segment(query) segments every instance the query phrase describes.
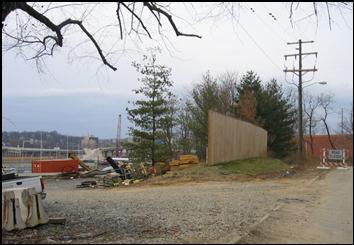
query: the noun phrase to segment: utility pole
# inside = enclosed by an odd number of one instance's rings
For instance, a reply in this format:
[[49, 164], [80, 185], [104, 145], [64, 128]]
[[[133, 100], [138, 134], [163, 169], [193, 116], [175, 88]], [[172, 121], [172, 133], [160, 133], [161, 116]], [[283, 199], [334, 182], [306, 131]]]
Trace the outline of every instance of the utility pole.
[[299, 127], [298, 129], [299, 137], [298, 154], [299, 160], [302, 164], [303, 158], [303, 125], [302, 94], [302, 86], [303, 82], [302, 80], [302, 76], [308, 72], [312, 71], [313, 72], [317, 71], [318, 70], [314, 67], [313, 69], [303, 69], [302, 64], [302, 60], [303, 56], [308, 55], [316, 55], [317, 58], [317, 52], [313, 52], [303, 53], [302, 50], [302, 44], [308, 43], [312, 43], [315, 41], [303, 41], [300, 39], [296, 42], [287, 43], [287, 45], [299, 44], [297, 49], [299, 52], [298, 54], [294, 54], [284, 55], [286, 61], [287, 57], [295, 56], [295, 60], [299, 56], [299, 68], [295, 70], [295, 66], [292, 70], [286, 69], [284, 70], [285, 74], [287, 72], [291, 72], [298, 76], [299, 78], [299, 82], [297, 86], [298, 90], [298, 119]]

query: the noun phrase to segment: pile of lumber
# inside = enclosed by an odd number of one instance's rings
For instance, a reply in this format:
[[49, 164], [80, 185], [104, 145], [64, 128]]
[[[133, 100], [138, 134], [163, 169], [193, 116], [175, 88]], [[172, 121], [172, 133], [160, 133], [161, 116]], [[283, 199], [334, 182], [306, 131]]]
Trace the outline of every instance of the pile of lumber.
[[193, 164], [198, 164], [199, 162], [198, 156], [190, 154], [191, 155], [180, 155], [178, 160], [174, 160], [170, 161], [169, 166], [170, 164], [170, 170], [174, 171], [173, 170], [186, 168], [192, 165]]
[[189, 164], [195, 164], [199, 163], [199, 160], [197, 155], [181, 155], [180, 158], [180, 164], [178, 165]]

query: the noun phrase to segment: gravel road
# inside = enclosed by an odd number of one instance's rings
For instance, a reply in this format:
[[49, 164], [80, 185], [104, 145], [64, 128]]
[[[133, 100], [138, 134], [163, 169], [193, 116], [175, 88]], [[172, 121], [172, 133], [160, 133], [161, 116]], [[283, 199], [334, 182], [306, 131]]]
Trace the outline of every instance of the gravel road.
[[[13, 232], [2, 232], [2, 243], [227, 243], [244, 235], [249, 231], [250, 227], [280, 203], [289, 201], [295, 190], [303, 188], [301, 187], [317, 174], [313, 173], [305, 178], [291, 178], [267, 180], [237, 181], [190, 182], [164, 186], [141, 185], [103, 189], [83, 189], [74, 187], [85, 179], [63, 180], [47, 180], [47, 187], [48, 196], [44, 203], [50, 217], [66, 217], [65, 225], [47, 224], [31, 229]], [[319, 193], [310, 197], [315, 201], [320, 197]]]
[[239, 242], [242, 243], [257, 244], [255, 243], [270, 244], [280, 243], [305, 244], [311, 243], [314, 244], [353, 244], [353, 168], [345, 170], [340, 169], [333, 170], [324, 178], [314, 181], [309, 188], [304, 187], [295, 192], [292, 198], [284, 199], [285, 204], [279, 211], [273, 212], [271, 216], [248, 235]]

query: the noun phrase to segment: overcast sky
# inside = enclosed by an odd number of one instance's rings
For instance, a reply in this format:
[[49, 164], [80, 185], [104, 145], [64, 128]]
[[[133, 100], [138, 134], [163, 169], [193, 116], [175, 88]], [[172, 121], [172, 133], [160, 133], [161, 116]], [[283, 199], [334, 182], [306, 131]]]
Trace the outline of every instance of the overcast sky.
[[[325, 9], [321, 9], [317, 25], [314, 17], [305, 18], [312, 10], [310, 5], [300, 5], [294, 16], [294, 28], [289, 21], [289, 4], [277, 3], [243, 3], [240, 8], [235, 4], [237, 20], [232, 22], [229, 18], [220, 18], [193, 23], [193, 8], [176, 4], [176, 14], [191, 22], [191, 25], [176, 18], [181, 30], [201, 35], [202, 39], [187, 37], [175, 37], [171, 31], [166, 34], [173, 47], [166, 41], [169, 51], [157, 36], [163, 52], [157, 62], [172, 67], [172, 79], [174, 83], [174, 92], [181, 97], [186, 97], [192, 86], [200, 81], [203, 73], [209, 70], [215, 76], [226, 71], [236, 72], [241, 75], [250, 70], [254, 70], [265, 83], [274, 77], [285, 86], [290, 86], [285, 80], [284, 67], [298, 66], [297, 60], [289, 59], [285, 62], [284, 55], [298, 52], [295, 45], [286, 45], [290, 42], [313, 40], [314, 44], [303, 44], [303, 52], [318, 52], [318, 57], [309, 56], [304, 59], [304, 68], [313, 68], [315, 64], [318, 69], [311, 82], [328, 82], [324, 86], [316, 84], [304, 89], [312, 94], [332, 93], [336, 102], [334, 106], [335, 113], [331, 115], [331, 126], [336, 126], [340, 119], [339, 113], [342, 107], [346, 110], [350, 109], [353, 99], [353, 16], [351, 11], [333, 9], [331, 15], [334, 21], [330, 30]], [[128, 123], [125, 110], [128, 105], [128, 100], [134, 100], [132, 89], [138, 88], [139, 84], [137, 80], [140, 76], [131, 65], [133, 60], [141, 61], [142, 54], [133, 50], [136, 45], [127, 39], [124, 46], [127, 51], [123, 54], [116, 53], [107, 58], [119, 68], [115, 72], [102, 66], [99, 59], [79, 59], [72, 63], [68, 63], [68, 52], [79, 38], [77, 33], [70, 36], [62, 49], [56, 49], [55, 56], [46, 59], [46, 74], [38, 74], [34, 61], [26, 61], [12, 52], [3, 52], [2, 61], [2, 131], [19, 131], [56, 130], [60, 133], [81, 136], [89, 133], [102, 138], [115, 138], [118, 113], [122, 115], [122, 137], [126, 136]], [[109, 50], [113, 47], [124, 50], [118, 35], [102, 44], [102, 50]], [[99, 14], [104, 13], [107, 18], [115, 18], [115, 9], [107, 5], [96, 10]], [[97, 57], [95, 50], [89, 42], [84, 48], [78, 49], [76, 55], [83, 55], [86, 51]], [[141, 49], [157, 46], [156, 42], [143, 38], [143, 42], [139, 44]], [[297, 82], [297, 77], [289, 73], [286, 77], [288, 81]], [[107, 32], [95, 36], [99, 41], [112, 32]], [[311, 73], [304, 77], [305, 81], [312, 78]], [[64, 20], [63, 16], [56, 16], [58, 22]], [[275, 20], [269, 15], [270, 11], [277, 19]], [[88, 28], [95, 27], [89, 22]]]

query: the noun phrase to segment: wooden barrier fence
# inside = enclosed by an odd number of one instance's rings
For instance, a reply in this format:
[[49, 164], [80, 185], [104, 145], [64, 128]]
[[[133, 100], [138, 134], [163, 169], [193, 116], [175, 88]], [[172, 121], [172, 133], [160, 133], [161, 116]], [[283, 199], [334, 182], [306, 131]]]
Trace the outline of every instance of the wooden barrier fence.
[[261, 156], [266, 154], [267, 150], [267, 131], [250, 123], [235, 118], [229, 117], [209, 110], [208, 117], [208, 149], [207, 153], [208, 155], [208, 164], [213, 164], [221, 162], [229, 161]]

